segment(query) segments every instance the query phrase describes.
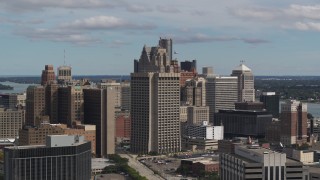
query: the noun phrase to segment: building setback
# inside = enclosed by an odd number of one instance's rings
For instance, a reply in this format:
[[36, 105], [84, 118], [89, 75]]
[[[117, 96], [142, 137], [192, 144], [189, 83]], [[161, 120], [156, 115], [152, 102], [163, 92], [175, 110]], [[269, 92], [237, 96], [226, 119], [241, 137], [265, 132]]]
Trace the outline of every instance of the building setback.
[[80, 180], [91, 180], [91, 146], [90, 142], [85, 142], [83, 136], [78, 136], [57, 135], [53, 136], [47, 136], [46, 145], [34, 146], [22, 146], [6, 147], [4, 150], [4, 164], [5, 180], [53, 180], [57, 179]]

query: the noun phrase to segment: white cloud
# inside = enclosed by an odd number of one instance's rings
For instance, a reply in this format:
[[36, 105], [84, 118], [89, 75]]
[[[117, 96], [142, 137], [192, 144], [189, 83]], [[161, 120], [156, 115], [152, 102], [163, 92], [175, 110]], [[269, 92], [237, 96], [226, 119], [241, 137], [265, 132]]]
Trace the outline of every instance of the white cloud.
[[305, 31], [309, 30], [316, 31], [320, 31], [320, 23], [312, 22], [305, 22], [307, 23], [301, 22], [296, 22], [292, 27], [292, 28]]
[[307, 6], [301, 5], [293, 4], [289, 6], [289, 8], [284, 10], [284, 13], [288, 15], [288, 16], [299, 17], [311, 19], [315, 19], [320, 20], [320, 5]]
[[130, 22], [123, 19], [112, 16], [94, 16], [96, 17], [91, 17], [74, 21], [70, 23], [65, 23], [61, 25], [61, 28], [71, 29], [86, 30], [84, 29], [97, 30], [120, 29], [141, 29], [146, 30], [155, 28], [155, 25], [151, 24], [139, 24]]
[[242, 8], [232, 9], [230, 13], [237, 17], [244, 18], [254, 19], [268, 21], [272, 20], [278, 17], [280, 13], [278, 10], [274, 9], [263, 8], [259, 8], [255, 7], [256, 8]]

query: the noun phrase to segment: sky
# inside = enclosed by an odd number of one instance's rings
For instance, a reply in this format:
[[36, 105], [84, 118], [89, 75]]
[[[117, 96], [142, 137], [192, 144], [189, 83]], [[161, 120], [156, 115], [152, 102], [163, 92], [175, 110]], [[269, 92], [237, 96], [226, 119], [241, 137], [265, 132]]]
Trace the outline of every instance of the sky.
[[40, 75], [45, 64], [52, 64], [56, 67], [64, 64], [72, 66], [74, 75], [129, 75], [133, 70], [133, 59], [139, 59], [143, 46], [156, 46], [160, 37], [173, 39], [174, 58], [180, 61], [197, 59], [198, 71], [204, 66], [212, 66], [216, 74], [227, 75], [243, 60], [255, 75], [319, 75], [320, 57], [320, 2], [316, 0], [233, 0], [166, 0], [156, 1], [134, 0], [0, 0], [0, 75]]

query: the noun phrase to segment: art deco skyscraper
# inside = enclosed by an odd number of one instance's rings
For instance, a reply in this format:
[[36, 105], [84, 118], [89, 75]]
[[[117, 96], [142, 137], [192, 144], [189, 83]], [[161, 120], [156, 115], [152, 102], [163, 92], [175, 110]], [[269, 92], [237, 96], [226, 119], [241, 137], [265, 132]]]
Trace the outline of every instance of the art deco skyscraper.
[[46, 111], [45, 102], [45, 87], [41, 86], [30, 86], [27, 88], [26, 107], [26, 119], [25, 124], [28, 125], [39, 125], [42, 117], [43, 116], [45, 115], [45, 109]]
[[45, 70], [42, 71], [41, 80], [41, 85], [45, 85], [53, 83], [55, 80], [55, 74], [54, 70], [53, 65], [45, 65]]
[[231, 76], [235, 76], [238, 77], [238, 101], [241, 102], [251, 102], [255, 101], [255, 96], [254, 81], [254, 77], [252, 72], [250, 68], [249, 68], [243, 64], [241, 64], [233, 70]]
[[180, 116], [179, 112], [180, 106], [180, 86], [179, 84], [180, 74], [175, 72], [168, 57], [167, 52], [169, 48], [172, 52], [172, 44], [171, 40], [160, 39], [160, 45], [164, 42], [170, 42], [170, 46], [166, 49], [161, 47], [153, 47], [149, 48], [144, 46], [140, 60], [135, 62], [135, 73], [131, 73], [131, 117], [132, 121], [131, 142], [131, 151], [135, 153], [147, 153], [153, 151], [161, 154], [178, 152], [181, 148], [180, 131]]

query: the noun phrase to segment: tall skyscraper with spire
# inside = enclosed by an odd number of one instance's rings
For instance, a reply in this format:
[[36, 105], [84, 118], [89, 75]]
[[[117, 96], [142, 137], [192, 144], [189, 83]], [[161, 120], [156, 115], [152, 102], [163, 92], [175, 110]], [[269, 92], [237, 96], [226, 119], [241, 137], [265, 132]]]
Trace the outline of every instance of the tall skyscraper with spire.
[[156, 152], [161, 154], [177, 152], [181, 150], [180, 127], [180, 115], [179, 111], [180, 107], [180, 87], [179, 83], [180, 75], [174, 65], [177, 64], [172, 62], [170, 53], [172, 53], [172, 39], [160, 39], [159, 46], [153, 47], [148, 47], [144, 46], [139, 61], [135, 59], [135, 72], [131, 74], [131, 116], [132, 120], [131, 143], [131, 151], [135, 153], [141, 153]]
[[235, 68], [232, 72], [231, 76], [235, 76], [238, 77], [238, 101], [241, 102], [251, 102], [255, 101], [255, 96], [254, 81], [254, 77], [252, 72], [250, 68], [249, 68], [241, 62], [241, 64]]

